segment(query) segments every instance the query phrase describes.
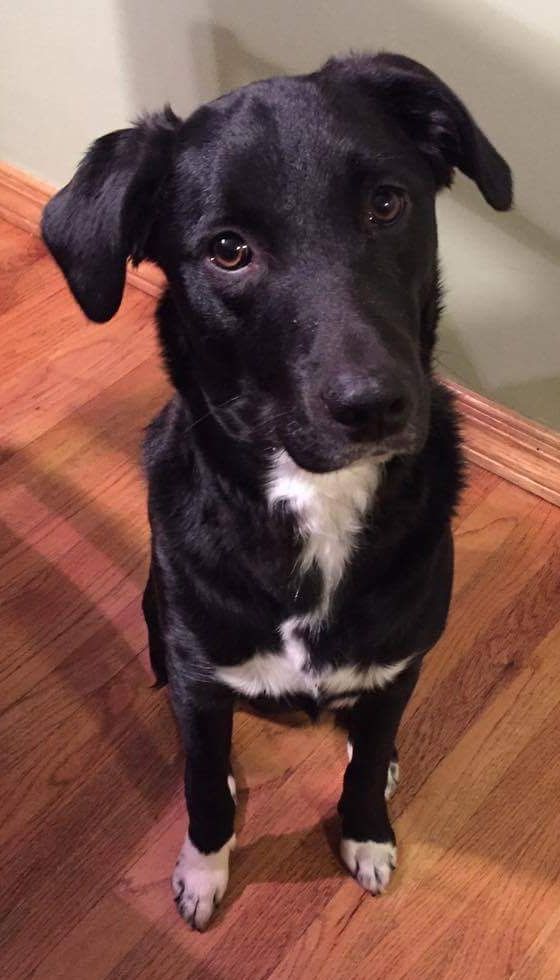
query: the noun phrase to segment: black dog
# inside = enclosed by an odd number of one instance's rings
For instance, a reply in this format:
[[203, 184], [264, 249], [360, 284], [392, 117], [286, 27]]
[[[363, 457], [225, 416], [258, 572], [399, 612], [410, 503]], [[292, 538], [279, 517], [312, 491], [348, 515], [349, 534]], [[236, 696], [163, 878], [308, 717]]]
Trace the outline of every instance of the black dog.
[[457, 98], [433, 73], [405, 57], [385, 54], [330, 61], [316, 74], [258, 82], [215, 101], [181, 122], [169, 109], [95, 141], [70, 184], [49, 203], [43, 221], [44, 237], [87, 316], [106, 322], [120, 307], [127, 260], [154, 259], [170, 283], [159, 305], [158, 320], [163, 356], [177, 393], [151, 426], [145, 443], [153, 553], [144, 602], [153, 668], [160, 682], [168, 681], [186, 749], [185, 791], [191, 824], [172, 879], [180, 913], [197, 928], [204, 928], [227, 886], [229, 855], [234, 843], [235, 790], [229, 762], [234, 701], [238, 695], [348, 712], [350, 758], [340, 801], [343, 860], [367, 891], [383, 892], [395, 865], [397, 848], [385, 804], [398, 776], [394, 747], [399, 721], [417, 680], [422, 658], [442, 634], [449, 604], [453, 564], [450, 521], [462, 479], [456, 420], [448, 394], [432, 377], [431, 360], [440, 305], [434, 201], [437, 190], [450, 184], [456, 166], [473, 179], [492, 208], [505, 211], [513, 202], [510, 171]]

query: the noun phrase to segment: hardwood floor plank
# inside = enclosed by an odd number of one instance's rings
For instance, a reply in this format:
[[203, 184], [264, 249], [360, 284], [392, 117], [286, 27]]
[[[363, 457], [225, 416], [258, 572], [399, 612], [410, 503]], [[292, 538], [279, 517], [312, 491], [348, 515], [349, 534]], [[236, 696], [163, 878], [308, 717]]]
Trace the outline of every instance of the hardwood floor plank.
[[511, 975], [511, 980], [556, 980], [560, 975], [560, 907], [554, 914], [550, 916], [545, 926], [541, 931], [520, 964]]
[[460, 499], [455, 520], [455, 526], [459, 525], [484, 499], [488, 494], [500, 484], [500, 479], [489, 471], [481, 469], [471, 464], [466, 464], [465, 473], [466, 482], [465, 490]]
[[102, 902], [98, 902], [82, 922], [79, 930], [69, 930], [63, 950], [57, 945], [32, 972], [33, 980], [67, 980], [71, 977], [77, 980], [105, 980], [119, 960], [119, 953], [135, 946], [144, 932], [145, 924], [135, 909], [128, 906], [110, 892]]
[[[553, 581], [550, 586], [557, 589], [560, 579], [556, 570], [558, 566], [558, 535], [560, 531], [560, 510], [533, 497], [527, 497], [526, 507], [520, 510], [504, 540], [498, 547], [485, 546], [486, 529], [480, 536], [476, 555], [472, 554], [472, 538], [468, 541], [467, 572], [458, 571], [459, 589], [455, 588], [448, 625], [443, 638], [426, 659], [421, 683], [414, 702], [419, 705], [424, 692], [439, 684], [446, 684], [462, 659], [467, 647], [474, 658], [479, 658], [503, 621], [511, 621], [519, 597], [529, 599], [529, 583], [543, 573], [543, 569], [550, 563]], [[523, 491], [505, 484], [499, 488], [507, 500], [513, 490], [515, 497]], [[462, 569], [462, 555], [459, 538], [456, 549], [457, 567]], [[507, 655], [507, 648], [501, 648], [502, 654]]]
[[[68, 308], [68, 298], [64, 290], [52, 298], [47, 305], [48, 313], [46, 328], [39, 333], [43, 339], [22, 352], [23, 362], [2, 387], [0, 394], [0, 461], [19, 448], [28, 444], [75, 409], [85, 404], [112, 383], [127, 374], [146, 359], [156, 359], [156, 347], [152, 321], [153, 301], [137, 291], [129, 290], [119, 314], [111, 326], [93, 326], [84, 322], [83, 316]], [[17, 330], [24, 333], [26, 314]], [[49, 324], [52, 335], [49, 342]]]
[[[394, 972], [395, 979], [412, 977], [427, 980], [435, 975], [445, 980], [458, 976], [486, 974], [497, 980], [508, 977], [541, 931], [543, 923], [557, 912], [560, 900], [560, 814], [556, 763], [560, 749], [560, 706], [548, 716], [545, 724], [529, 741], [495, 788], [486, 799], [454, 845], [455, 863], [461, 863], [461, 877], [469, 886], [463, 890], [467, 900], [436, 942], [429, 940], [425, 951], [408, 970], [402, 970], [402, 960]], [[539, 844], [535, 847], [536, 827], [535, 814], [549, 814], [544, 827], [538, 823]], [[527, 793], [527, 772], [531, 774], [530, 796]]]
[[[152, 364], [142, 365], [37, 439], [29, 450], [22, 449], [0, 467], [1, 549], [5, 583], [2, 593], [2, 615], [5, 633], [0, 656], [0, 704], [9, 705], [66, 658], [99, 624], [101, 612], [109, 618], [141, 594], [147, 569], [147, 528], [145, 492], [138, 459], [141, 432], [166, 390]], [[70, 636], [64, 633], [77, 624]]]
[[3, 847], [3, 878], [0, 884], [0, 963], [2, 976], [27, 976], [45, 955], [112, 886], [116, 875], [128, 865], [132, 850], [145, 835], [176, 793], [177, 775], [168, 712], [163, 713], [157, 696], [143, 683], [137, 686], [132, 713], [124, 702], [119, 708], [127, 714], [126, 736], [116, 742], [114, 752], [95, 761], [85, 781], [44, 809], [26, 830], [24, 838], [12, 837]]
[[[58, 289], [62, 288], [63, 280], [53, 262], [46, 256], [43, 244], [33, 235], [0, 221], [0, 322], [7, 311], [17, 309], [32, 296], [36, 303], [44, 304], [45, 298]], [[2, 333], [3, 357], [11, 353]], [[25, 329], [25, 335], [30, 336], [31, 332]]]

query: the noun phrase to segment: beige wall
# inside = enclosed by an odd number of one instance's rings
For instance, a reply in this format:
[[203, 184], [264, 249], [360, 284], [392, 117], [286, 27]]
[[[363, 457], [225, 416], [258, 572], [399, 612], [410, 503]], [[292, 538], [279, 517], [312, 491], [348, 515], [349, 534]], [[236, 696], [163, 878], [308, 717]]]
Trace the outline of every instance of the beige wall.
[[94, 0], [4, 0], [0, 37], [1, 107], [0, 156], [56, 184], [66, 181], [90, 139], [132, 119], [138, 112], [170, 100], [177, 112], [187, 113], [198, 103], [240, 83], [272, 73], [311, 70], [330, 54], [356, 48], [399, 50], [426, 62], [455, 87], [515, 170], [517, 206], [515, 213], [498, 216], [489, 210], [466, 180], [458, 180], [455, 191], [440, 198], [441, 245], [448, 298], [440, 345], [441, 367], [476, 389], [560, 429], [560, 272], [560, 3], [556, 0], [468, 0], [329, 0]]

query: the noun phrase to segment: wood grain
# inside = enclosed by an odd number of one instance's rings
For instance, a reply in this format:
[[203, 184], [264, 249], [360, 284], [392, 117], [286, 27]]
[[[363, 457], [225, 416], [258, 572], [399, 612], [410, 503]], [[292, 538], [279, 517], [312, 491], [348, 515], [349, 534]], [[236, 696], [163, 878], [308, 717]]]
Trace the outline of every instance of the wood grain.
[[0, 225], [0, 350], [10, 375], [2, 389], [0, 487], [1, 541], [0, 770], [0, 974], [8, 980], [177, 980], [356, 978], [405, 980], [556, 980], [560, 977], [560, 825], [558, 759], [560, 752], [560, 509], [472, 464], [468, 487], [456, 519], [457, 573], [449, 629], [430, 656], [400, 736], [402, 784], [391, 806], [400, 843], [400, 866], [387, 896], [373, 900], [345, 875], [336, 855], [336, 803], [345, 762], [344, 734], [327, 717], [313, 727], [303, 719], [263, 719], [242, 711], [236, 715], [233, 764], [239, 790], [238, 848], [234, 856], [230, 891], [211, 930], [196, 936], [175, 915], [168, 878], [185, 828], [179, 742], [165, 692], [152, 690], [139, 602], [146, 569], [148, 540], [139, 450], [142, 429], [169, 390], [157, 359], [152, 325], [153, 299], [130, 287], [122, 311], [110, 327], [93, 327], [80, 316], [40, 243], [26, 231]]

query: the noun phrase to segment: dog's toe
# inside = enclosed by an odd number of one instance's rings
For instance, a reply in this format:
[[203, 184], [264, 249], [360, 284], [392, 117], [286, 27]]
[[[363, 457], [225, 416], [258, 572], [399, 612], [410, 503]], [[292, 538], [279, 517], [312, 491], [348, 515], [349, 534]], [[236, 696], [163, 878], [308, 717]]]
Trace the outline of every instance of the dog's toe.
[[229, 861], [230, 853], [235, 844], [234, 836], [218, 851], [207, 854], [200, 852], [190, 840], [187, 834], [172, 876], [172, 888], [179, 913], [193, 928], [201, 931], [205, 929], [211, 918], [215, 908], [223, 898], [227, 887], [229, 875]]
[[396, 846], [392, 842], [356, 841], [346, 837], [341, 843], [341, 857], [347, 867], [363, 888], [373, 894], [380, 894], [384, 892], [389, 882], [392, 873], [396, 866], [397, 854]]

